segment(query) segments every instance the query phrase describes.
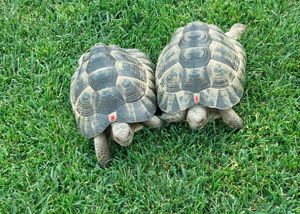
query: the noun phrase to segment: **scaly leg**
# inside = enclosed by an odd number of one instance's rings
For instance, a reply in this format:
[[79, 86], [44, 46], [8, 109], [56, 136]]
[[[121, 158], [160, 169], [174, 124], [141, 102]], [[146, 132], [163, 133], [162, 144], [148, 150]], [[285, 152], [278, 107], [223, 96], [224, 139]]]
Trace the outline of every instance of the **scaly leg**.
[[106, 137], [107, 136], [103, 133], [94, 138], [94, 144], [96, 156], [98, 161], [100, 165], [104, 167], [108, 166], [109, 162], [111, 159], [111, 155], [108, 143]]
[[141, 123], [132, 123], [134, 124], [130, 124], [130, 127], [133, 132], [134, 133], [139, 131], [143, 129], [144, 127], [145, 126]]
[[230, 109], [224, 110], [219, 110], [221, 116], [225, 124], [226, 124], [231, 128], [236, 129], [240, 129], [242, 127], [243, 123], [243, 121], [238, 115], [231, 107]]
[[167, 113], [163, 113], [160, 117], [160, 119], [166, 122], [179, 122], [185, 120], [187, 112], [186, 109], [185, 111], [181, 111], [176, 113], [171, 114]]
[[208, 120], [210, 122], [215, 120], [221, 118], [221, 117], [220, 113], [218, 109], [211, 108], [207, 108]]
[[152, 128], [157, 128], [162, 127], [163, 123], [161, 119], [157, 116], [155, 116], [151, 117], [148, 121], [143, 122], [144, 125], [149, 127]]

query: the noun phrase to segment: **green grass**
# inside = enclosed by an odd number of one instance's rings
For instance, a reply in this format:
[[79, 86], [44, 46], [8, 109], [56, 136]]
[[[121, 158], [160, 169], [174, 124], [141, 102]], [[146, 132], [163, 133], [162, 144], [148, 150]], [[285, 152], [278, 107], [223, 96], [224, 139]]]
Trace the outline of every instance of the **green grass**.
[[[300, 156], [300, 26], [300, 6], [297, 0], [285, 1], [232, 1], [193, 1], [109, 0], [89, 1], [77, 0], [71, 1], [5, 0], [0, 2], [0, 207], [1, 213], [117, 213], [121, 212], [140, 213], [147, 211], [154, 213], [209, 213], [300, 213]], [[110, 168], [102, 169], [97, 165], [92, 143], [84, 139], [76, 127], [69, 100], [69, 86], [71, 76], [75, 70], [79, 56], [97, 42], [116, 44], [122, 47], [138, 48], [149, 54], [154, 62], [177, 28], [195, 20], [213, 23], [227, 31], [233, 23], [240, 22], [248, 24], [248, 31], [240, 41], [245, 47], [248, 56], [245, 94], [235, 109], [245, 121], [245, 126], [239, 131], [232, 131], [220, 121], [208, 124], [203, 130], [191, 131], [186, 123], [171, 124], [161, 129], [154, 130], [146, 129], [135, 135], [133, 145], [129, 148], [123, 148], [113, 144], [112, 149], [115, 158]]]

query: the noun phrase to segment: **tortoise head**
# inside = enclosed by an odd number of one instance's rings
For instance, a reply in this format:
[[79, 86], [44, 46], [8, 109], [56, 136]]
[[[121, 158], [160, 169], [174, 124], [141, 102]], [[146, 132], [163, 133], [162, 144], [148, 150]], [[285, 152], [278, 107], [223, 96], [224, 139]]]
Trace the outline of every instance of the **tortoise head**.
[[237, 23], [233, 25], [227, 35], [228, 35], [233, 38], [238, 40], [245, 31], [246, 33], [247, 27], [247, 26], [243, 24], [239, 23]]
[[113, 140], [122, 146], [128, 146], [131, 144], [133, 137], [133, 132], [128, 124], [126, 123], [125, 123], [116, 122], [112, 124], [112, 136]]
[[246, 32], [247, 28], [247, 26], [243, 24], [239, 23], [237, 23], [233, 25], [232, 28], [236, 30], [235, 31], [239, 32], [240, 34], [244, 34], [242, 33]]

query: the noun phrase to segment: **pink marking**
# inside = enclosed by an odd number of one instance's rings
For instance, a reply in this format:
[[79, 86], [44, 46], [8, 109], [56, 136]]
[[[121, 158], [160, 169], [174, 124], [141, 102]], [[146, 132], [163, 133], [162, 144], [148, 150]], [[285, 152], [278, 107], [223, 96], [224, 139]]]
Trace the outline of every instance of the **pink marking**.
[[117, 120], [117, 116], [115, 112], [108, 115], [109, 122], [110, 121], [111, 122], [115, 122]]
[[199, 95], [194, 95], [194, 103], [197, 104], [199, 103]]

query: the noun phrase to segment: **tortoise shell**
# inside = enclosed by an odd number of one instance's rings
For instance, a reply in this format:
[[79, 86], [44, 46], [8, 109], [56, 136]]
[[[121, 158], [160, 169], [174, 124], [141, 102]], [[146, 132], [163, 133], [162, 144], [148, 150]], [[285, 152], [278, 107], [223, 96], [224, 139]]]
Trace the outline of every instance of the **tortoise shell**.
[[193, 22], [176, 30], [170, 42], [164, 49], [159, 57], [155, 75], [156, 81], [158, 105], [164, 112], [171, 113], [175, 113], [189, 108], [194, 105], [199, 104], [212, 108], [223, 109], [228, 109], [238, 103], [243, 93], [244, 77], [246, 62], [246, 57], [244, 49], [239, 42], [226, 36], [221, 29], [214, 25], [206, 24], [202, 22]]
[[75, 115], [77, 126], [86, 138], [92, 138], [100, 134], [112, 123], [116, 121], [128, 123], [142, 122], [147, 120], [153, 116], [156, 110], [156, 97], [154, 93], [155, 88], [154, 84], [153, 65], [148, 57], [137, 49], [123, 49], [117, 46], [109, 46], [102, 44], [96, 44], [90, 51], [82, 56], [79, 61], [79, 65], [76, 71], [72, 77], [70, 91], [70, 98], [73, 111]]

